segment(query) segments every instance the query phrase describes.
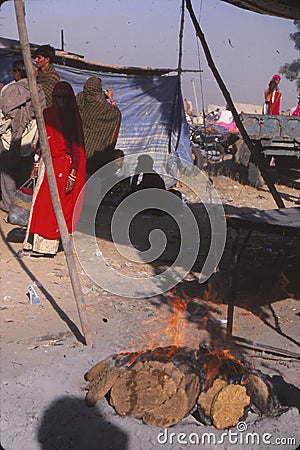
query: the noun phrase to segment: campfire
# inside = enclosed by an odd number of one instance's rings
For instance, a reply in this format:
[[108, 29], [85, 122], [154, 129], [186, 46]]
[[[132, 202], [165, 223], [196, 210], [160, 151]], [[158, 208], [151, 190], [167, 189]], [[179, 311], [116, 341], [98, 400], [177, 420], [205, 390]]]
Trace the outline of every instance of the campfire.
[[167, 428], [178, 423], [190, 413], [200, 422], [206, 425], [213, 425], [218, 429], [225, 429], [236, 425], [239, 421], [244, 420], [250, 410], [260, 415], [273, 413], [279, 406], [267, 376], [251, 367], [248, 363], [235, 358], [229, 348], [219, 347], [211, 349], [206, 344], [194, 349], [182, 345], [179, 322], [184, 320], [184, 311], [189, 303], [186, 299], [177, 308], [173, 302], [174, 312], [166, 328], [176, 344], [156, 347], [138, 352], [126, 352], [112, 355], [95, 365], [86, 373], [85, 378], [88, 382], [86, 400], [87, 406], [93, 406], [104, 396], [121, 416], [130, 416], [140, 419], [146, 424]]

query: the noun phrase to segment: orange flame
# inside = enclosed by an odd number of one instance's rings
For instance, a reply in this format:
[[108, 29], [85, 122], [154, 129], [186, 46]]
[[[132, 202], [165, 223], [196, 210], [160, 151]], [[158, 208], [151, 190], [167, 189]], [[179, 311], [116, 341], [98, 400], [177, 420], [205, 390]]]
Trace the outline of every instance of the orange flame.
[[[206, 380], [207, 378], [205, 389], [209, 388], [216, 377], [222, 365], [228, 360], [234, 361], [236, 367], [244, 365], [231, 354], [229, 349], [216, 349], [208, 354], [211, 358], [208, 363], [203, 364], [203, 368], [206, 372]], [[234, 367], [232, 365], [232, 370]]]
[[189, 299], [181, 299], [172, 292], [171, 292], [167, 302], [172, 307], [172, 313], [171, 317], [163, 318], [155, 318], [145, 322], [144, 325], [148, 325], [152, 323], [156, 323], [156, 331], [151, 334], [149, 346], [150, 348], [154, 348], [163, 343], [169, 346], [173, 346], [177, 347], [184, 346], [186, 342], [186, 330], [187, 322], [185, 316], [187, 306], [191, 300]]
[[[171, 316], [164, 318], [161, 317], [153, 318], [142, 323], [152, 328], [146, 331], [147, 339], [147, 348], [152, 349], [162, 345], [173, 346], [177, 347], [188, 345], [190, 348], [193, 344], [199, 346], [199, 329], [208, 331], [209, 319], [213, 317], [213, 313], [218, 311], [214, 303], [222, 303], [214, 289], [213, 285], [210, 281], [206, 290], [203, 295], [203, 298], [190, 298], [181, 293], [180, 297], [174, 289], [170, 291], [167, 303], [171, 308], [172, 312]], [[187, 306], [192, 303], [191, 311], [187, 312]], [[187, 315], [190, 315], [191, 320], [189, 321]], [[196, 318], [195, 322], [192, 318]], [[200, 321], [202, 325], [199, 327]], [[195, 330], [193, 333], [193, 326]]]
[[[202, 326], [200, 326], [210, 333], [210, 319], [213, 319], [214, 313], [220, 314], [221, 307], [211, 304], [218, 298], [212, 286], [209, 282], [208, 287], [203, 296], [203, 298], [193, 299], [181, 295], [181, 299], [174, 289], [169, 294], [167, 302], [172, 312], [168, 317], [159, 317], [153, 318], [143, 323], [144, 325], [148, 325], [148, 340], [146, 348], [131, 355], [126, 364], [129, 367], [134, 364], [139, 357], [151, 350], [154, 357], [171, 358], [176, 355], [177, 349], [186, 345], [191, 348], [193, 343], [199, 348], [199, 333], [193, 333], [193, 327], [197, 327], [197, 331], [199, 331], [199, 322], [201, 321]], [[229, 348], [223, 348], [224, 342], [222, 335], [214, 336], [214, 349], [202, 355], [199, 360], [200, 366], [205, 373], [207, 382], [205, 387], [207, 390], [218, 375], [224, 377], [227, 372], [238, 375], [242, 373], [243, 369], [243, 364], [231, 354]], [[189, 314], [199, 320], [189, 321], [187, 315]], [[192, 301], [191, 307], [187, 310], [188, 306]]]
[[170, 323], [166, 330], [168, 336], [170, 341], [173, 341], [174, 345], [177, 347], [183, 346], [185, 343], [183, 332], [185, 324], [185, 312], [187, 307], [190, 300], [188, 299], [181, 299], [174, 297], [176, 298], [168, 298], [168, 304], [173, 308], [173, 314], [170, 320]]

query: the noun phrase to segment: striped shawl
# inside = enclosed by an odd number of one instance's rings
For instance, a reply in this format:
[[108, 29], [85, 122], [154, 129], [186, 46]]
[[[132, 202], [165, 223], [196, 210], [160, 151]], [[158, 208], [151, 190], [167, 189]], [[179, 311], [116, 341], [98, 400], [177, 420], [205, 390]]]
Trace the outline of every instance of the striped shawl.
[[37, 75], [37, 82], [42, 88], [45, 94], [47, 107], [53, 106], [52, 105], [52, 93], [55, 85], [59, 80], [60, 79], [59, 75], [52, 64], [49, 64], [45, 71], [38, 70]]
[[118, 137], [121, 121], [121, 113], [117, 106], [109, 104], [102, 88], [102, 83], [100, 79], [96, 77], [92, 77], [87, 80], [84, 86], [83, 92], [80, 92], [76, 97], [79, 109], [82, 119], [84, 135], [86, 155], [87, 159], [92, 157], [97, 152], [113, 151]]

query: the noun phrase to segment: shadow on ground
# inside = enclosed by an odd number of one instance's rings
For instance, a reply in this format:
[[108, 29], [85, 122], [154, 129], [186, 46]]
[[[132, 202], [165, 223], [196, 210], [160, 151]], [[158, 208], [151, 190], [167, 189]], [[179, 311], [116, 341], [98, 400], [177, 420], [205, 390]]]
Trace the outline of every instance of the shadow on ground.
[[[298, 299], [300, 294], [299, 276], [300, 270], [300, 258], [296, 258], [297, 251], [296, 242], [297, 238], [263, 233], [253, 231], [252, 235], [238, 265], [234, 304], [252, 312], [263, 322], [277, 333], [299, 346], [297, 341], [282, 331], [279, 320], [272, 305], [288, 298]], [[199, 321], [199, 328], [203, 327], [201, 317], [210, 316], [209, 308], [199, 307], [199, 301], [209, 301], [214, 302], [217, 310], [219, 304], [227, 305], [228, 301], [230, 276], [232, 262], [231, 258], [232, 238], [229, 229], [224, 253], [217, 270], [206, 283], [199, 284], [199, 274], [206, 258], [210, 244], [210, 225], [204, 205], [197, 203], [188, 204], [197, 221], [201, 236], [200, 246], [197, 259], [188, 277], [177, 284], [172, 294], [181, 299], [189, 299], [189, 306], [186, 311], [186, 319], [192, 322]], [[150, 215], [145, 212], [137, 215], [132, 222], [130, 230], [131, 244], [142, 253], [149, 248], [149, 235], [152, 230], [159, 228], [164, 232], [167, 238], [167, 244], [165, 250], [158, 259], [150, 263], [153, 274], [159, 274], [171, 266], [175, 259], [180, 245], [180, 233], [175, 221], [170, 217]], [[96, 233], [98, 238], [111, 241], [110, 226], [111, 219], [114, 213], [114, 208], [103, 206], [99, 209], [98, 220], [102, 222], [100, 227], [96, 225]], [[236, 214], [254, 212], [255, 208], [224, 205], [226, 213]], [[155, 304], [159, 309], [159, 303], [165, 304], [169, 303], [166, 295], [160, 295], [160, 303], [155, 298]]]
[[85, 404], [84, 400], [77, 398], [71, 398], [66, 396], [58, 399], [48, 407], [43, 416], [38, 432], [38, 441], [42, 450], [65, 450], [69, 449], [76, 450], [94, 450], [105, 449], [124, 450], [128, 449], [128, 437], [126, 433], [118, 427], [105, 419], [105, 414], [101, 414], [98, 408], [88, 408]]

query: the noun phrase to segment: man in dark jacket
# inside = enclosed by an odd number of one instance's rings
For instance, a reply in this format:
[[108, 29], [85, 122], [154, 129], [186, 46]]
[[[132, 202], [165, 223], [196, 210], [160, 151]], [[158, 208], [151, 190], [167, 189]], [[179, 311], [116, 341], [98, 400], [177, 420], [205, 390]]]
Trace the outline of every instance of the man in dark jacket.
[[52, 104], [52, 93], [55, 85], [60, 79], [60, 78], [54, 67], [52, 63], [55, 55], [55, 49], [48, 44], [38, 47], [34, 53], [34, 59], [37, 67], [36, 74], [37, 82], [42, 88], [45, 94], [47, 107], [50, 107]]

